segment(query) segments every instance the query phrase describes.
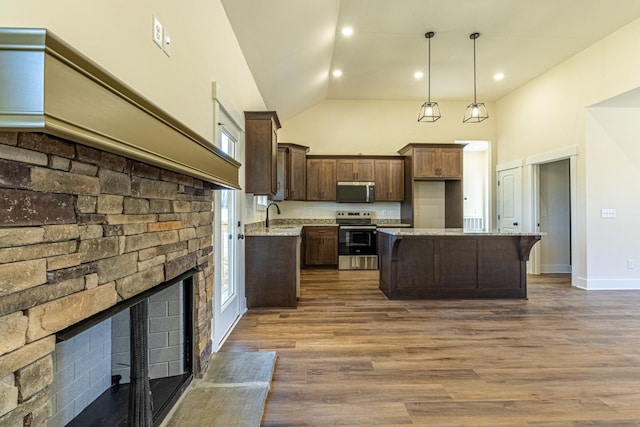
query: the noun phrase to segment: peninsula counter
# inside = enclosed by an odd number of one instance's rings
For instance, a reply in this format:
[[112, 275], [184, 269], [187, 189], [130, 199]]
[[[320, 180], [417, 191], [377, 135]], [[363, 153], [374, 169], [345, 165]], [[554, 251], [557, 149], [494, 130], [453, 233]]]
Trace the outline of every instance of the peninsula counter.
[[379, 280], [379, 287], [389, 299], [461, 299], [484, 298], [527, 298], [526, 275], [526, 262], [529, 258], [530, 251], [534, 244], [541, 239], [542, 233], [464, 232], [460, 229], [425, 229], [383, 228], [378, 230]]

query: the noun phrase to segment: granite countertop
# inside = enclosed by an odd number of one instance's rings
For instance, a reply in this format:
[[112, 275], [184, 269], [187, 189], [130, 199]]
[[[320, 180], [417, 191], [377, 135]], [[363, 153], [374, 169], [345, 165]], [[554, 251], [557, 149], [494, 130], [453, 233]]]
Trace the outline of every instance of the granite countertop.
[[531, 236], [542, 236], [546, 233], [529, 233], [525, 232], [511, 233], [500, 233], [495, 230], [483, 232], [481, 231], [469, 231], [465, 232], [462, 228], [380, 228], [379, 232], [395, 236], [479, 236]]
[[245, 236], [266, 236], [293, 237], [300, 236], [302, 231], [302, 226], [290, 225], [276, 225], [268, 228], [262, 227], [254, 228], [245, 232]]
[[[269, 228], [264, 227], [264, 222], [260, 223], [254, 223], [245, 225], [245, 236], [297, 236], [301, 235], [303, 227], [339, 227], [333, 218], [317, 219], [310, 218], [308, 219], [284, 219], [274, 218]], [[380, 228], [393, 227], [395, 228], [410, 227], [410, 225], [397, 222], [385, 222], [388, 221], [398, 221], [396, 220], [383, 220], [379, 223], [373, 223]]]

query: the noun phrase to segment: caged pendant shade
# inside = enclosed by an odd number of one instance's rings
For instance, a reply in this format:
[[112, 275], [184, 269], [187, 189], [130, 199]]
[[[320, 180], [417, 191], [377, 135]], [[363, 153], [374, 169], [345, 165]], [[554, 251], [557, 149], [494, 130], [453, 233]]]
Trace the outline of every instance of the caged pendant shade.
[[432, 102], [430, 98], [430, 79], [431, 75], [430, 68], [430, 48], [431, 38], [433, 38], [435, 34], [434, 32], [427, 32], [425, 35], [428, 41], [428, 100], [422, 104], [418, 117], [418, 122], [434, 122], [441, 117], [440, 111], [437, 102]]
[[463, 123], [478, 123], [488, 118], [489, 116], [486, 107], [484, 103], [478, 103], [476, 96], [476, 40], [481, 35], [478, 33], [472, 33], [469, 38], [473, 40], [473, 50], [474, 54], [473, 58], [474, 66], [474, 99], [473, 103], [468, 105], [465, 111], [463, 119]]

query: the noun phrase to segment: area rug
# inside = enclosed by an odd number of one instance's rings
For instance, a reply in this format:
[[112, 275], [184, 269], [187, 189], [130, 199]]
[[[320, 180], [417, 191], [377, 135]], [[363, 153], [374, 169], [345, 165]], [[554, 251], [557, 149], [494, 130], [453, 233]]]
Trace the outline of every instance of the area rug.
[[197, 426], [223, 426], [254, 427], [260, 424], [275, 365], [276, 357], [276, 352], [221, 352], [214, 354], [211, 358], [209, 367], [203, 378], [194, 380], [168, 422], [164, 425], [170, 427]]

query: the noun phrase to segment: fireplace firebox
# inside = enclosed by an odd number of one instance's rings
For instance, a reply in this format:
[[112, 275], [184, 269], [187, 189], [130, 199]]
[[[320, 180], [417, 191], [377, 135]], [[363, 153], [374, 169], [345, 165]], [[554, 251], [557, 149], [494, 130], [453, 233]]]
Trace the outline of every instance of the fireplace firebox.
[[[48, 423], [50, 427], [65, 426], [120, 426], [137, 425], [131, 418], [142, 410], [131, 405], [149, 405], [152, 424], [159, 424], [193, 378], [193, 270], [89, 318], [60, 332], [54, 353], [53, 414]], [[133, 364], [136, 360], [144, 362], [145, 378], [138, 378], [146, 384], [149, 393], [145, 396], [134, 396], [136, 376]], [[144, 321], [146, 335], [141, 339], [135, 339], [135, 329]], [[143, 312], [142, 318], [135, 312]]]

